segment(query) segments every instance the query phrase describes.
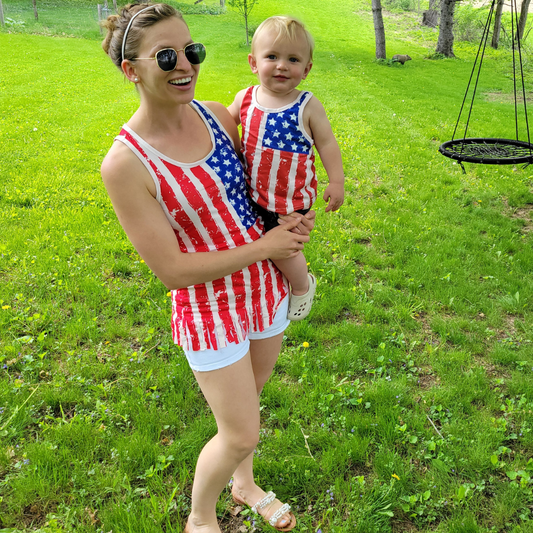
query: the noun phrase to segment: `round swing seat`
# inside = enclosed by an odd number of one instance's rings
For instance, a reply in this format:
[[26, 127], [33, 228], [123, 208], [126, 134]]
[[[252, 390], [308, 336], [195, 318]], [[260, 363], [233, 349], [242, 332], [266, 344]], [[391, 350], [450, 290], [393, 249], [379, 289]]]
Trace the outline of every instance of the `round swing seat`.
[[514, 140], [495, 138], [467, 138], [448, 141], [444, 143], [439, 147], [439, 151], [442, 155], [461, 162], [502, 165], [511, 164], [528, 164], [533, 163], [533, 145], [527, 142]]

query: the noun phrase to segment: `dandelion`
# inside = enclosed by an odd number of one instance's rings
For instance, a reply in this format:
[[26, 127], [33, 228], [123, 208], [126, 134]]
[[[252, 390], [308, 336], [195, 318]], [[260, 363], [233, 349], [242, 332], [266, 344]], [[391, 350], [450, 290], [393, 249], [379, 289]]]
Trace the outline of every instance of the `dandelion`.
[[308, 342], [303, 342], [302, 345], [303, 348], [309, 348], [309, 346], [310, 346]]
[[400, 480], [400, 477], [398, 475], [394, 474], [393, 473], [391, 477], [396, 479], [399, 480]]
[[6, 310], [10, 308], [10, 306], [8, 305], [3, 305], [2, 308], [4, 310]]

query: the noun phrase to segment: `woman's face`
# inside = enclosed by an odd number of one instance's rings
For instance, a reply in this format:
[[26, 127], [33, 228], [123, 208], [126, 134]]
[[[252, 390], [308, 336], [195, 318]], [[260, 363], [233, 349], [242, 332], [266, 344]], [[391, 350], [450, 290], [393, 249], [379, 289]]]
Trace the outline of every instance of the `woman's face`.
[[181, 20], [176, 17], [172, 17], [156, 24], [146, 29], [138, 54], [138, 58], [154, 58], [157, 52], [162, 49], [171, 48], [178, 51], [178, 60], [174, 70], [167, 72], [162, 71], [155, 60], [137, 60], [134, 64], [135, 75], [139, 80], [137, 84], [142, 96], [159, 100], [166, 102], [171, 101], [178, 103], [188, 103], [193, 99], [196, 82], [199, 72], [199, 65], [192, 65], [185, 56], [183, 49], [187, 45], [193, 42], [187, 25]]

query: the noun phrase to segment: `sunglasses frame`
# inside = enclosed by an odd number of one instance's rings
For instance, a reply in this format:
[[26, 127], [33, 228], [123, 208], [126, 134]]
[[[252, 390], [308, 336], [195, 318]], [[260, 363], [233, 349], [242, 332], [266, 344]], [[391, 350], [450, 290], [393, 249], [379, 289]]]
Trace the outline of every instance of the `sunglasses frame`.
[[[180, 51], [183, 52], [187, 60], [192, 65], [199, 65], [205, 60], [205, 56], [199, 63], [192, 63], [187, 56], [187, 52], [186, 51], [189, 47], [197, 45], [201, 45], [203, 48], [205, 54], [205, 50], [206, 52], [205, 46], [201, 43], [190, 43], [183, 48], [178, 50], [171, 48], [164, 48], [157, 51], [154, 57], [148, 58], [136, 58], [133, 60], [155, 60], [159, 68], [164, 72], [170, 72], [175, 69], [178, 62], [178, 56]], [[157, 57], [159, 53], [166, 51], [167, 50], [173, 50], [176, 54], [176, 62], [172, 68], [168, 70], [164, 70], [160, 65]]]

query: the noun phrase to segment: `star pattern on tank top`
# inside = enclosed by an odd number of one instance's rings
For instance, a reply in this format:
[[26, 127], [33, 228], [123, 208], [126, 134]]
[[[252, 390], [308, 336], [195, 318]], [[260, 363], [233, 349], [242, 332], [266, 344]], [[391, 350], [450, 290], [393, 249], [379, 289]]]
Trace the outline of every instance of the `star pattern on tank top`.
[[278, 112], [276, 113], [269, 113], [267, 118], [268, 128], [264, 135], [263, 142], [264, 146], [275, 150], [279, 150], [296, 153], [308, 153], [312, 144], [301, 133], [298, 128], [299, 122], [297, 113], [293, 113], [287, 116], [286, 113]]

